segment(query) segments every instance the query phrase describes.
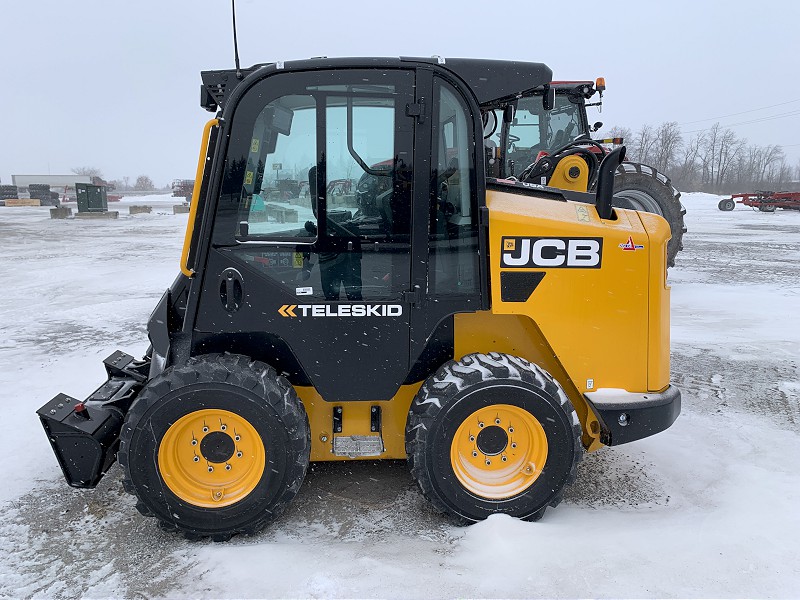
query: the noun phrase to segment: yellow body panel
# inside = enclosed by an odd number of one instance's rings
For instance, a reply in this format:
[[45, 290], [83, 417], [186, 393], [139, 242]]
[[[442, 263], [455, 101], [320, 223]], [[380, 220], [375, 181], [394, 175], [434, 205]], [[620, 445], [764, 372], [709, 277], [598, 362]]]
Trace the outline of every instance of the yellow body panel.
[[570, 378], [553, 350], [533, 320], [526, 315], [518, 314], [499, 314], [487, 311], [455, 315], [455, 343], [454, 354], [457, 359], [473, 352], [498, 352], [522, 357], [538, 365], [549, 373], [561, 384], [574, 406], [584, 431], [583, 444], [591, 452], [602, 446], [599, 440], [600, 428], [597, 418], [589, 409], [587, 403]]
[[[669, 225], [660, 216], [615, 208], [613, 219], [600, 220], [594, 205], [489, 190], [486, 197], [489, 210], [489, 246], [492, 310], [454, 315], [454, 357], [458, 359], [472, 352], [501, 352], [523, 357], [545, 369], [561, 384], [573, 404], [581, 422], [584, 447], [591, 452], [601, 447], [599, 424], [582, 394], [602, 388], [618, 388], [633, 392], [661, 392], [669, 385], [669, 289], [666, 283], [666, 245], [670, 235]], [[374, 404], [382, 408], [382, 432], [385, 451], [379, 458], [405, 459], [405, 428], [409, 407], [422, 382], [402, 387], [391, 401], [326, 403], [311, 386], [296, 388], [309, 416], [312, 436], [311, 461], [351, 460], [332, 453], [332, 426], [334, 405], [343, 407], [343, 436], [370, 435], [370, 409]], [[528, 238], [602, 238], [602, 256], [599, 268], [501, 268], [503, 242], [505, 237]], [[501, 271], [545, 272], [544, 278], [525, 302], [503, 302], [501, 294]]]
[[[521, 196], [500, 192], [488, 192], [487, 197], [490, 219], [490, 252], [493, 314], [523, 314], [535, 322], [580, 393], [601, 388], [619, 388], [631, 391], [647, 391], [648, 342], [649, 240], [640, 219], [634, 211], [615, 210], [616, 220], [601, 221], [592, 205]], [[500, 284], [500, 255], [503, 236], [523, 236], [565, 238], [574, 237], [603, 237], [601, 268], [572, 268], [528, 269], [547, 273], [527, 302], [502, 302]], [[630, 243], [643, 246], [641, 250], [624, 251], [621, 246]]]
[[345, 456], [337, 456], [332, 453], [332, 428], [334, 407], [339, 406], [343, 409], [342, 429], [341, 436], [366, 435], [375, 435], [370, 430], [370, 410], [372, 406], [381, 406], [382, 434], [385, 452], [378, 457], [362, 457], [367, 460], [376, 458], [397, 459], [405, 459], [405, 427], [411, 403], [422, 382], [412, 385], [402, 386], [396, 395], [389, 401], [372, 402], [362, 401], [340, 402], [336, 403], [324, 401], [314, 388], [296, 386], [295, 388], [308, 414], [311, 434], [311, 461], [353, 460]]
[[[667, 272], [666, 248], [663, 252], [652, 251], [650, 258], [649, 284], [650, 288], [649, 321], [649, 333], [648, 391], [662, 391], [669, 385], [670, 373], [670, 289], [666, 282]], [[649, 233], [651, 246], [656, 249], [660, 244], [665, 248], [671, 236], [670, 228], [661, 217], [652, 213], [638, 212], [638, 216]]]

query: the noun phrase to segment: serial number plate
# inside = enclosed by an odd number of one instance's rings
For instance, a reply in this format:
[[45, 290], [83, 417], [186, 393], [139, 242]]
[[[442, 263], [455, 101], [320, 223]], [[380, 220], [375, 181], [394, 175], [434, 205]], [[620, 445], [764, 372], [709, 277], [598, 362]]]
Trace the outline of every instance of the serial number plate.
[[384, 446], [381, 436], [337, 436], [333, 438], [333, 453], [338, 456], [347, 456], [352, 458], [362, 456], [378, 456], [384, 452]]

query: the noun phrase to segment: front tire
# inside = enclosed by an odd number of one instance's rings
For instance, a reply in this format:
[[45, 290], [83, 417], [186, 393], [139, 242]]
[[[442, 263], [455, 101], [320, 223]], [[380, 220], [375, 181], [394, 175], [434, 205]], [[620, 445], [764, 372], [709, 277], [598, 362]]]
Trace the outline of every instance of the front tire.
[[680, 201], [680, 192], [673, 187], [669, 178], [650, 166], [634, 163], [623, 162], [615, 171], [613, 206], [658, 214], [669, 222], [672, 237], [668, 243], [667, 254], [668, 267], [674, 266], [676, 254], [683, 249], [683, 236], [686, 231], [684, 220], [685, 210]]
[[280, 514], [299, 490], [309, 464], [310, 436], [307, 415], [293, 388], [269, 366], [238, 355], [209, 355], [191, 359], [187, 364], [168, 369], [147, 384], [128, 413], [120, 437], [119, 461], [124, 470], [123, 487], [138, 498], [137, 507], [143, 515], [157, 517], [163, 529], [180, 531], [188, 538], [212, 537], [216, 541], [228, 540], [235, 533], [253, 534]]
[[497, 512], [527, 520], [539, 520], [548, 506], [555, 506], [560, 502], [565, 486], [573, 481], [582, 452], [579, 421], [572, 405], [560, 386], [548, 373], [522, 358], [498, 353], [467, 355], [459, 361], [449, 361], [424, 383], [412, 404], [406, 430], [406, 451], [411, 472], [425, 496], [438, 511], [448, 514], [463, 522], [477, 522]]

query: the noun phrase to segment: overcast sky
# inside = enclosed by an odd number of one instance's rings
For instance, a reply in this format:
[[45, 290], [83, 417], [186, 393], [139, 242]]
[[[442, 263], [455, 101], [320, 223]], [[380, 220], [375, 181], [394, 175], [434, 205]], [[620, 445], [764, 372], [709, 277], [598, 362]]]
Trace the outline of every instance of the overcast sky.
[[[602, 116], [590, 111], [590, 119], [605, 122], [601, 134], [615, 124], [637, 129], [644, 123], [678, 122], [689, 135], [718, 121], [755, 144], [782, 144], [793, 166], [800, 160], [800, 32], [800, 3], [795, 0], [615, 2], [445, 2], [409, 0], [402, 2], [276, 2], [237, 0], [238, 35], [242, 65], [319, 56], [429, 56], [495, 58], [544, 62], [554, 70], [554, 79], [607, 79]], [[202, 125], [211, 115], [199, 107], [200, 70], [233, 67], [230, 0], [79, 0], [0, 0], [0, 73], [3, 79], [0, 95], [0, 180], [11, 184], [11, 174], [62, 174], [82, 166], [98, 166], [109, 180], [148, 174], [159, 186], [178, 178], [194, 178]]]

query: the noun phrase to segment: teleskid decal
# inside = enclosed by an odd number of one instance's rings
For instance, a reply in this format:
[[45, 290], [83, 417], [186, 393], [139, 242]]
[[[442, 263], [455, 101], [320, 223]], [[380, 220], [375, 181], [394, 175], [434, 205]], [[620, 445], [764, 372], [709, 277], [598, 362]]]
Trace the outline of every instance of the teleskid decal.
[[630, 235], [626, 243], [619, 244], [619, 248], [625, 251], [634, 251], [644, 249], [644, 245], [639, 244], [635, 244], [632, 239]]
[[501, 267], [506, 268], [600, 268], [602, 259], [602, 251], [603, 239], [598, 237], [586, 238], [520, 237], [502, 237]]
[[343, 304], [339, 305], [325, 304], [314, 304], [292, 305], [282, 305], [278, 310], [279, 314], [284, 317], [397, 317], [403, 315], [403, 305], [397, 304]]

